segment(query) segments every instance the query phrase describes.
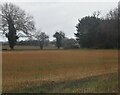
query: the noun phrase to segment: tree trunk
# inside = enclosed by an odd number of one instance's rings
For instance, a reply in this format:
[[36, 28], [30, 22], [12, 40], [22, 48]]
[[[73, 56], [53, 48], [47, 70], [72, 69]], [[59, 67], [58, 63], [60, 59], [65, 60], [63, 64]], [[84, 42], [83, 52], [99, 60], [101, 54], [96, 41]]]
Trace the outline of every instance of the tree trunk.
[[59, 45], [58, 48], [59, 49], [60, 49]]
[[40, 49], [43, 50], [44, 43], [43, 39], [42, 41], [40, 41], [39, 45], [40, 43]]
[[40, 49], [43, 50], [43, 46], [40, 46]]
[[8, 24], [9, 32], [7, 36], [8, 36], [9, 45], [11, 49], [12, 50], [13, 50], [16, 43], [16, 38], [17, 40], [16, 34], [16, 30], [14, 26], [13, 19], [12, 21], [11, 16], [9, 16]]

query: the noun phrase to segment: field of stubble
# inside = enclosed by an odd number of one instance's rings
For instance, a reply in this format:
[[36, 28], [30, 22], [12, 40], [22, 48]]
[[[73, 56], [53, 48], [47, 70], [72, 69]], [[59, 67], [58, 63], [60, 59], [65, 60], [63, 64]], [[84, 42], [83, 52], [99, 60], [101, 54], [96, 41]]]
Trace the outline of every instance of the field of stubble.
[[66, 93], [87, 92], [117, 92], [117, 83], [118, 85], [117, 77], [118, 57], [117, 50], [45, 50], [41, 51], [37, 50], [35, 51], [3, 51], [2, 55], [3, 57], [2, 63], [3, 75], [3, 93], [6, 92], [14, 92], [41, 93], [57, 93], [55, 92], [62, 93]]

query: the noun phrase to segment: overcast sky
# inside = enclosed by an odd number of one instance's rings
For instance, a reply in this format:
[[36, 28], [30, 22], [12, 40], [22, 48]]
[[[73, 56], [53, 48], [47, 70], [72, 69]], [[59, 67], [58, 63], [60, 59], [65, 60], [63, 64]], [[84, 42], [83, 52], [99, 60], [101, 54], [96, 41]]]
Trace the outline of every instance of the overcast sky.
[[[23, 2], [23, 0], [20, 1], [22, 2], [14, 2], [17, 0], [7, 0], [17, 5], [28, 13], [32, 15], [34, 17], [35, 25], [37, 29], [41, 29], [44, 32], [49, 35], [50, 39], [50, 40], [55, 39], [52, 37], [55, 32], [61, 30], [65, 33], [67, 37], [71, 38], [71, 37], [73, 38], [76, 31], [75, 25], [78, 23], [78, 19], [80, 19], [85, 16], [90, 15], [95, 11], [101, 11], [103, 17], [110, 9], [112, 9], [116, 8], [118, 4], [116, 0], [113, 2], [110, 0], [108, 3], [107, 0], [104, 2], [95, 2], [95, 0], [90, 0], [94, 2], [88, 2], [85, 0], [86, 2], [71, 2], [74, 0], [65, 0], [68, 2], [52, 2], [55, 0], [53, 0], [50, 2], [48, 2], [48, 0], [43, 1], [45, 2], [40, 2], [41, 0], [38, 3], [38, 0], [30, 0], [28, 3], [28, 0], [25, 1], [27, 2]], [[0, 41], [1, 40], [4, 38], [0, 37]], [[1, 4], [3, 3], [2, 1]]]

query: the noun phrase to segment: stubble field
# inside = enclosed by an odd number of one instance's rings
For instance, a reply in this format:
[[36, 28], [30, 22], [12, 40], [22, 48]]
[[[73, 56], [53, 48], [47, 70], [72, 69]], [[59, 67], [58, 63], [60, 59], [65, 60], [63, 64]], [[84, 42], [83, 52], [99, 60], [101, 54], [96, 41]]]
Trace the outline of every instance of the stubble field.
[[117, 50], [47, 50], [39, 51], [41, 50], [38, 50], [34, 51], [3, 51], [2, 54], [3, 60], [2, 64], [3, 74], [2, 79], [3, 77], [3, 93], [8, 92], [17, 92], [26, 93], [24, 92], [31, 93], [61, 93], [61, 92], [65, 93], [69, 93], [90, 92], [117, 92], [117, 86], [118, 82], [117, 78], [118, 58]]

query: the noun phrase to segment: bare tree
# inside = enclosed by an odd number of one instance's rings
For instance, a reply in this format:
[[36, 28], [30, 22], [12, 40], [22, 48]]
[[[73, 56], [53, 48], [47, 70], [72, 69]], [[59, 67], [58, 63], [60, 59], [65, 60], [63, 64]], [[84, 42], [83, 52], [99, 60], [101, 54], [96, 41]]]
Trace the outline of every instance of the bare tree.
[[61, 31], [57, 32], [52, 36], [56, 38], [56, 45], [58, 48], [59, 49], [62, 45], [62, 41], [65, 37], [65, 33]]
[[45, 41], [49, 39], [49, 36], [44, 33], [46, 32], [41, 32], [41, 30], [40, 30], [36, 32], [34, 37], [38, 40], [40, 48], [41, 49], [43, 49], [45, 42]]
[[28, 14], [26, 14], [24, 10], [21, 9], [17, 6], [11, 3], [6, 3], [0, 6], [0, 28], [6, 36], [8, 39], [10, 48], [13, 49], [14, 49], [14, 47], [18, 38], [20, 37], [16, 35], [18, 34], [16, 33], [20, 32], [24, 32], [25, 34], [29, 34], [28, 30], [29, 31], [33, 31], [35, 28], [34, 24], [33, 17]]

